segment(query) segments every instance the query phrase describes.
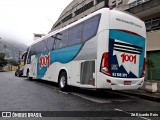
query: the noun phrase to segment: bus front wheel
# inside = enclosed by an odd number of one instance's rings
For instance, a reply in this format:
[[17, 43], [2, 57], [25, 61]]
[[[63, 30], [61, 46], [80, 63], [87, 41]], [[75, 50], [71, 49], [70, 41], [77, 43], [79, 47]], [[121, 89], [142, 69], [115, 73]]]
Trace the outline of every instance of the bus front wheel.
[[28, 80], [32, 80], [32, 77], [29, 76], [29, 71], [27, 71], [27, 78]]
[[61, 91], [65, 91], [67, 88], [67, 76], [66, 72], [62, 72], [60, 75], [59, 80], [59, 86]]

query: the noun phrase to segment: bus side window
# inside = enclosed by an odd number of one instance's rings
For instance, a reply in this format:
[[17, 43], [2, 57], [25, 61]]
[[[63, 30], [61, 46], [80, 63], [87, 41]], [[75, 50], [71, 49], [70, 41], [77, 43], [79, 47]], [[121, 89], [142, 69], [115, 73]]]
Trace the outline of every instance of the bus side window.
[[45, 40], [41, 41], [33, 45], [32, 54], [33, 55], [39, 54], [44, 52], [48, 51], [45, 41], [43, 41]]
[[47, 47], [45, 41], [43, 40], [39, 42], [39, 49], [40, 53], [46, 52], [47, 51]]
[[37, 43], [33, 45], [32, 44], [31, 51], [31, 55], [33, 55], [37, 54], [36, 48], [37, 44]]
[[84, 22], [83, 33], [82, 42], [85, 42], [90, 39], [96, 35], [99, 23], [100, 18], [99, 20], [100, 16], [100, 15], [97, 15]]
[[60, 40], [56, 40], [56, 48], [54, 49], [58, 49], [63, 48], [67, 46], [68, 38], [68, 30], [64, 31], [60, 33], [62, 35], [58, 37]]
[[24, 58], [24, 64], [28, 63], [27, 60], [27, 58], [29, 53], [30, 47], [28, 47]]
[[27, 56], [28, 54], [28, 50], [24, 56], [24, 66], [26, 63]]
[[31, 57], [32, 53], [33, 49], [32, 51], [33, 47], [32, 45], [29, 51], [27, 62], [27, 64], [30, 64], [31, 62]]
[[46, 42], [48, 51], [52, 51], [53, 49], [54, 42], [54, 38], [50, 37], [46, 40]]
[[26, 51], [22, 54], [21, 59], [22, 60], [24, 61], [24, 65], [25, 65], [28, 52], [28, 48], [27, 51]]
[[82, 34], [83, 24], [82, 23], [80, 24], [75, 26], [70, 29], [69, 33], [69, 37], [68, 46], [76, 45], [81, 43], [82, 38]]

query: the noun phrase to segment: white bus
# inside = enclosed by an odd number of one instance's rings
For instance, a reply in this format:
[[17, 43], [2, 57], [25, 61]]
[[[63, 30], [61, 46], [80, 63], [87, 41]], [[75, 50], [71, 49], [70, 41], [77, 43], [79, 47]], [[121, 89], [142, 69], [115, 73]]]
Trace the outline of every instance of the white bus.
[[34, 78], [37, 79], [41, 79], [55, 82], [59, 83], [60, 90], [65, 90], [68, 85], [73, 86], [85, 88], [100, 89], [124, 90], [129, 89], [137, 89], [143, 85], [144, 79], [145, 69], [146, 47], [146, 30], [144, 22], [138, 18], [126, 13], [120, 11], [107, 8], [103, 8], [63, 28], [59, 30], [55, 31], [44, 37], [40, 39], [35, 43], [30, 46], [27, 50], [26, 64], [24, 68], [24, 75], [26, 75], [28, 79]]

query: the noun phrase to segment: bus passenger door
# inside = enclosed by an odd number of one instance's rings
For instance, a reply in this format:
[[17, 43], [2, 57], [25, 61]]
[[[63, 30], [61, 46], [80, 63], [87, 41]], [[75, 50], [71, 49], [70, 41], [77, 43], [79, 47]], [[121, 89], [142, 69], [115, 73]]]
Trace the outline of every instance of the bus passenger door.
[[32, 73], [31, 73], [33, 76], [33, 78], [37, 78], [37, 63], [38, 65], [37, 60], [39, 59], [33, 56], [31, 59], [32, 63], [31, 64], [31, 69]]
[[96, 85], [95, 76], [96, 78], [95, 73], [95, 61], [94, 60], [92, 61], [86, 61], [82, 62], [80, 68], [81, 68], [80, 75], [80, 83], [82, 87], [86, 87], [84, 86], [89, 87], [93, 87], [93, 89]]

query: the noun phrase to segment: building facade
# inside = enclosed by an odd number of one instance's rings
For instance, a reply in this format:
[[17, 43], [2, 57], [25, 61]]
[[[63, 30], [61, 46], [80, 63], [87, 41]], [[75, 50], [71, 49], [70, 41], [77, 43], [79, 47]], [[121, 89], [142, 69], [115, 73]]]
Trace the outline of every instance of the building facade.
[[143, 20], [144, 20], [145, 24], [146, 24], [147, 38], [147, 59], [148, 61], [151, 60], [153, 64], [153, 68], [148, 67], [147, 71], [148, 70], [147, 74], [146, 79], [151, 80], [155, 80], [160, 82], [160, 75], [159, 77], [160, 71], [160, 35], [160, 0], [130, 0], [128, 6], [128, 7], [118, 6], [119, 9], [124, 10], [137, 16]]
[[154, 65], [154, 72], [150, 72], [153, 70], [149, 69], [148, 70], [146, 78], [146, 79], [150, 79], [158, 81], [160, 81], [160, 75], [159, 77], [160, 71], [160, 24], [160, 0], [74, 0], [64, 9], [59, 18], [53, 26], [50, 32], [64, 27], [72, 23], [77, 20], [82, 18], [95, 11], [104, 7], [113, 7], [117, 9], [131, 13], [137, 16], [143, 20], [145, 21], [147, 34], [147, 59], [153, 61]]

